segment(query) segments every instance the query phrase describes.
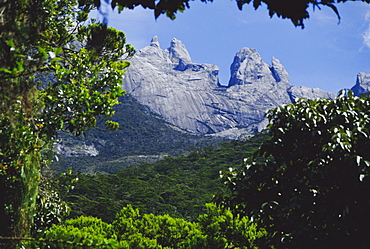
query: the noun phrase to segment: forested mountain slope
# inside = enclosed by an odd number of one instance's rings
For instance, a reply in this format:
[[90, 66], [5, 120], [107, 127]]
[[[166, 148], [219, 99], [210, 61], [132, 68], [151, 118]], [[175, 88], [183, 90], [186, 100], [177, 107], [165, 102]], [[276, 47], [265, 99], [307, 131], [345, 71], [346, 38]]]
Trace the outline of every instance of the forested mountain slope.
[[72, 206], [72, 216], [82, 215], [99, 217], [108, 222], [113, 221], [115, 213], [128, 204], [132, 204], [135, 208], [139, 208], [143, 213], [166, 214], [191, 220], [195, 219], [200, 214], [205, 212], [204, 204], [212, 201], [214, 194], [227, 194], [226, 186], [220, 181], [219, 171], [234, 167], [241, 166], [244, 159], [253, 153], [268, 136], [262, 133], [246, 140], [236, 140], [220, 144], [219, 148], [211, 147], [197, 149], [185, 156], [175, 157], [167, 157], [154, 164], [143, 163], [133, 167], [120, 167], [118, 161], [116, 167], [122, 169], [116, 174], [76, 174], [79, 180], [69, 195], [63, 197]]
[[142, 162], [156, 162], [166, 156], [174, 156], [188, 153], [194, 148], [200, 148], [206, 146], [219, 144], [220, 142], [231, 141], [225, 138], [219, 138], [194, 135], [171, 125], [167, 122], [157, 115], [151, 112], [128, 94], [120, 98], [121, 104], [114, 107], [116, 112], [111, 120], [115, 121], [120, 123], [120, 128], [115, 131], [106, 130], [104, 123], [86, 133], [86, 137], [82, 136], [77, 138], [67, 134], [60, 134], [58, 142], [55, 147], [58, 160], [55, 160], [51, 167], [54, 171], [61, 172], [66, 171], [68, 167], [72, 167], [74, 171], [88, 172], [92, 173], [95, 171], [110, 173], [115, 173], [117, 169], [121, 169]]

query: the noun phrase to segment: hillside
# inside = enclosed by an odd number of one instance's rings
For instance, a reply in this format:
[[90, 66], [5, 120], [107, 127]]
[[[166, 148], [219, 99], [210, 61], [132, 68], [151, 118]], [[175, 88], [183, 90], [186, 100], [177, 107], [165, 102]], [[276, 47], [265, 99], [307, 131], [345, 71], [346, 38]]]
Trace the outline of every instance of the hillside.
[[117, 167], [123, 169], [114, 174], [76, 174], [79, 179], [69, 196], [63, 198], [73, 207], [71, 217], [82, 215], [99, 217], [108, 222], [113, 221], [115, 213], [128, 204], [140, 209], [143, 213], [166, 214], [177, 217], [193, 220], [200, 214], [205, 212], [204, 204], [212, 201], [214, 194], [226, 194], [227, 190], [225, 185], [220, 181], [219, 172], [228, 168], [241, 166], [244, 158], [249, 157], [268, 136], [262, 133], [251, 138], [246, 140], [236, 140], [229, 142], [221, 143], [218, 148], [212, 147], [206, 147], [202, 149], [196, 149], [186, 156], [172, 157], [167, 157], [154, 164], [143, 163], [133, 167], [120, 167], [117, 161]]
[[65, 172], [69, 166], [75, 171], [87, 172], [92, 173], [96, 171], [108, 173], [115, 173], [117, 170], [143, 162], [156, 162], [166, 156], [175, 156], [188, 153], [194, 148], [201, 148], [206, 146], [215, 145], [229, 140], [225, 138], [219, 138], [194, 135], [171, 125], [156, 114], [152, 113], [135, 99], [128, 94], [120, 98], [121, 103], [115, 107], [116, 113], [111, 120], [115, 121], [120, 123], [120, 128], [115, 131], [106, 130], [104, 122], [86, 133], [85, 137], [74, 137], [68, 134], [60, 134], [55, 150], [58, 153], [57, 158], [51, 166], [52, 169], [58, 172]]

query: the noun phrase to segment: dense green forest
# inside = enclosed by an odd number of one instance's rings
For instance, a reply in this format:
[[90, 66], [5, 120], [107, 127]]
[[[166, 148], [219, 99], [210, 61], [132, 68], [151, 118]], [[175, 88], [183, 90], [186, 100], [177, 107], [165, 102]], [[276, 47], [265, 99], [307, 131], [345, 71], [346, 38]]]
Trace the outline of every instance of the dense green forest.
[[27, 243], [27, 248], [33, 248], [37, 249], [42, 248], [54, 249], [66, 248], [81, 249], [85, 248], [116, 249], [169, 249], [173, 248], [184, 249], [210, 249], [241, 248], [245, 249], [258, 248], [258, 244], [264, 241], [267, 236], [266, 230], [259, 227], [247, 217], [243, 217], [233, 214], [229, 209], [220, 209], [214, 204], [210, 203], [206, 205], [207, 211], [204, 215], [199, 215], [196, 222], [191, 222], [178, 218], [174, 218], [168, 215], [142, 214], [139, 209], [135, 209], [130, 205], [120, 210], [112, 223], [107, 223], [98, 218], [81, 216], [74, 219], [67, 220], [46, 230], [38, 239]]
[[241, 169], [246, 157], [250, 157], [269, 136], [265, 133], [260, 133], [248, 139], [225, 142], [218, 145], [195, 149], [186, 155], [165, 158], [156, 163], [143, 163], [130, 167], [125, 167], [114, 174], [96, 172], [92, 174], [69, 172], [42, 179], [38, 201], [38, 212], [35, 218], [34, 240], [26, 245], [31, 248], [65, 248], [69, 245], [73, 248], [84, 248], [89, 245], [98, 248], [134, 248], [141, 249], [154, 248], [158, 249], [165, 248], [202, 248], [206, 249], [225, 248], [256, 248], [268, 238], [266, 230], [247, 217], [235, 214], [229, 209], [212, 203], [214, 196], [229, 196], [229, 191], [220, 177], [220, 172], [236, 167]]
[[256, 151], [262, 142], [267, 139], [267, 135], [262, 133], [246, 140], [237, 140], [223, 143], [216, 147], [208, 147], [196, 149], [189, 154], [176, 157], [167, 157], [155, 164], [144, 163], [122, 169], [115, 174], [105, 174], [101, 173], [91, 174], [75, 173], [78, 180], [68, 195], [64, 196], [64, 200], [68, 202], [72, 208], [71, 217], [81, 215], [98, 217], [107, 222], [112, 222], [117, 212], [123, 207], [130, 204], [139, 209], [144, 213], [152, 213], [158, 215], [168, 214], [172, 216], [192, 221], [205, 212], [205, 203], [211, 202], [214, 195], [227, 193], [226, 187], [220, 179], [219, 173], [232, 167], [241, 166], [244, 158], [250, 157], [252, 153]]
[[[156, 162], [162, 159], [166, 156], [177, 156], [188, 153], [195, 148], [200, 148], [213, 145], [214, 146], [222, 142], [230, 141], [229, 139], [209, 136], [198, 136], [177, 128], [170, 124], [141, 104], [134, 98], [127, 94], [119, 99], [120, 104], [114, 107], [115, 114], [110, 120], [120, 123], [118, 130], [107, 130], [103, 122], [89, 131], [83, 137], [76, 137], [66, 133], [60, 133], [58, 139], [62, 149], [53, 163], [50, 167], [57, 172], [65, 172], [70, 166], [75, 171], [94, 173], [96, 171], [108, 173], [114, 173], [118, 170], [144, 162]], [[79, 154], [73, 154], [86, 145], [92, 146], [100, 153], [95, 156]]]

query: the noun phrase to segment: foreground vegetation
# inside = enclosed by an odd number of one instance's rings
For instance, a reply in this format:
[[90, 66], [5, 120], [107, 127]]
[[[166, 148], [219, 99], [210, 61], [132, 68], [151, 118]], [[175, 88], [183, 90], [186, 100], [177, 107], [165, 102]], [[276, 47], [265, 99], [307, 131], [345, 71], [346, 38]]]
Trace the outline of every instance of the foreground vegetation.
[[316, 100], [298, 99], [294, 104], [276, 108], [267, 113], [271, 123], [268, 128], [271, 138], [265, 141], [256, 155], [262, 156], [266, 159], [263, 163], [259, 163], [254, 160], [247, 162], [241, 170], [223, 172], [223, 178], [233, 193], [230, 198], [219, 199], [219, 203], [229, 206], [234, 212], [258, 219], [260, 224], [266, 228], [271, 238], [270, 244], [278, 248], [366, 248], [370, 243], [368, 232], [370, 228], [370, 182], [369, 178], [370, 168], [370, 99], [366, 97], [361, 98], [353, 96], [353, 92], [342, 90], [335, 100], [322, 99]]
[[44, 233], [42, 237], [28, 244], [30, 248], [85, 248], [89, 246], [96, 248], [159, 249], [164, 248], [203, 249], [240, 248], [256, 248], [256, 242], [266, 236], [266, 231], [257, 227], [255, 223], [251, 222], [248, 218], [232, 214], [230, 210], [217, 208], [215, 204], [207, 204], [207, 213], [199, 216], [196, 222], [189, 222], [179, 218], [173, 218], [167, 215], [140, 214], [139, 210], [133, 208], [129, 205], [118, 212], [114, 221], [110, 224], [104, 222], [100, 219], [93, 217], [86, 217], [82, 216], [74, 219], [70, 219], [58, 225], [54, 225]]
[[[124, 69], [130, 64], [121, 59], [133, 54], [134, 50], [125, 40], [125, 34], [101, 23], [87, 22], [89, 12], [94, 7], [90, 2], [78, 7], [78, 3], [72, 0], [53, 1], [26, 0], [2, 1], [0, 5], [0, 55], [0, 167], [0, 221], [0, 237], [16, 237], [29, 236], [33, 222], [41, 169], [50, 162], [49, 156], [58, 131], [65, 131], [77, 136], [95, 125], [101, 119], [111, 117], [114, 113], [112, 109], [117, 102], [117, 97], [123, 95], [121, 86]], [[109, 121], [106, 126], [111, 129], [117, 128], [117, 124]], [[14, 243], [11, 247], [18, 246]]]
[[76, 174], [72, 177], [80, 179], [74, 185], [74, 189], [70, 191], [68, 195], [63, 195], [63, 199], [69, 203], [72, 208], [71, 217], [82, 215], [98, 217], [107, 222], [112, 222], [116, 213], [127, 204], [132, 204], [135, 208], [139, 208], [144, 213], [152, 213], [158, 215], [168, 214], [172, 216], [192, 221], [205, 211], [205, 203], [211, 202], [215, 195], [225, 195], [227, 191], [226, 187], [219, 178], [219, 172], [238, 165], [242, 166], [243, 159], [251, 156], [258, 148], [263, 141], [267, 139], [267, 135], [261, 133], [247, 140], [241, 141], [236, 140], [231, 142], [221, 144], [217, 147], [208, 147], [195, 150], [189, 154], [174, 158], [168, 157], [154, 164], [141, 164], [121, 170], [116, 174], [107, 174], [97, 173], [93, 175], [87, 174]]

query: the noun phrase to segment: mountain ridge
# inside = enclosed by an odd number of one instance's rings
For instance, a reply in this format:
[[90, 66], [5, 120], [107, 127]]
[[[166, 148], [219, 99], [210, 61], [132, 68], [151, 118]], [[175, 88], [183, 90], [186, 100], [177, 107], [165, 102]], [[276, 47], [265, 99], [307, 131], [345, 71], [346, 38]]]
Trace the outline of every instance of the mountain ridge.
[[216, 136], [224, 136], [235, 139], [244, 134], [253, 134], [262, 130], [266, 127], [267, 121], [264, 116], [267, 110], [293, 102], [295, 98], [334, 98], [335, 94], [326, 92], [317, 88], [298, 87], [290, 85], [288, 74], [279, 60], [273, 57], [270, 65], [266, 64], [256, 50], [252, 48], [242, 48], [235, 56], [230, 68], [231, 74], [228, 86], [220, 85], [218, 77], [219, 68], [215, 65], [193, 63], [185, 45], [180, 41], [174, 38], [171, 42], [169, 48], [162, 50], [157, 37], [153, 37], [149, 45], [140, 50], [130, 59], [131, 63], [124, 78], [123, 88], [142, 104], [149, 107], [151, 111], [160, 115], [167, 121], [183, 129], [196, 134], [206, 134]]

